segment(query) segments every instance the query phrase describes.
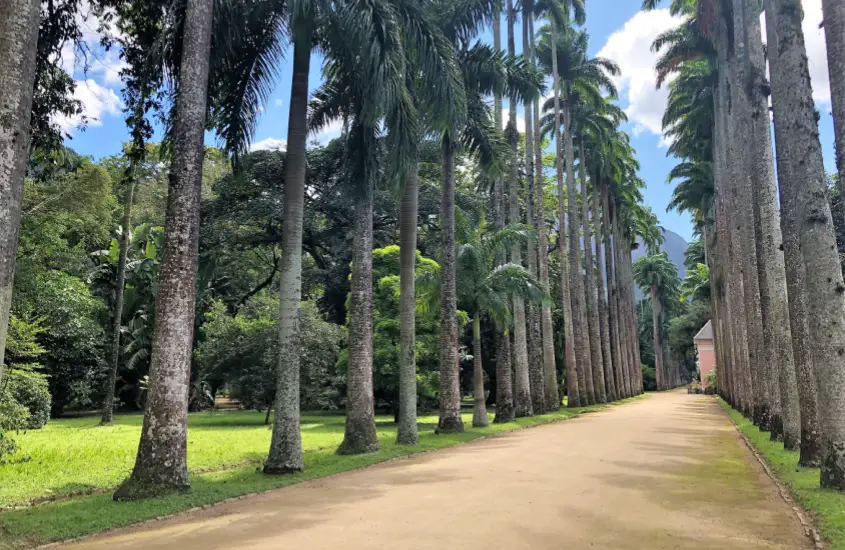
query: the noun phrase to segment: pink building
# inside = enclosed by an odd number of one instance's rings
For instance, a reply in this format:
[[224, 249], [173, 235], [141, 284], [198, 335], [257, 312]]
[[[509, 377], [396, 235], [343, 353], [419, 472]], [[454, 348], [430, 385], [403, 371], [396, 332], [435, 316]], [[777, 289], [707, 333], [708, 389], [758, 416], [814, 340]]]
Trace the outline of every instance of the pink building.
[[708, 374], [712, 371], [716, 364], [712, 325], [709, 320], [696, 335], [694, 341], [697, 351], [700, 374], [700, 381], [703, 389], [707, 386], [705, 380]]

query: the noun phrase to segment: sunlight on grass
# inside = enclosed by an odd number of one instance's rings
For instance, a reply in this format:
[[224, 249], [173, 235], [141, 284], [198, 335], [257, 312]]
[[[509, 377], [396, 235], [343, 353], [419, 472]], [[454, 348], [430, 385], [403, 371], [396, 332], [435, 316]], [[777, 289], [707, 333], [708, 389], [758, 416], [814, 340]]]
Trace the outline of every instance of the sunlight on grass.
[[845, 550], [845, 495], [837, 491], [819, 488], [820, 472], [818, 468], [804, 468], [798, 466], [799, 452], [784, 450], [782, 443], [770, 441], [768, 432], [762, 432], [747, 419], [720, 398], [719, 402], [764, 458], [770, 467], [782, 482], [789, 487], [796, 501], [815, 516], [822, 536], [830, 542], [829, 550]]
[[[333, 453], [343, 438], [344, 416], [308, 415], [303, 417], [303, 444], [305, 451], [305, 472], [294, 476], [271, 477], [261, 474], [259, 467], [269, 447], [270, 431], [263, 423], [264, 414], [255, 412], [197, 413], [189, 416], [189, 468], [193, 475], [191, 492], [131, 503], [113, 503], [109, 493], [76, 497], [0, 513], [0, 549], [19, 548], [76, 537], [165, 515], [239, 495], [276, 488], [384, 461], [393, 458], [446, 447], [486, 436], [563, 419], [609, 406], [605, 405], [574, 409], [564, 409], [547, 415], [518, 419], [514, 423], [492, 425], [479, 429], [471, 428], [471, 414], [462, 415], [467, 429], [464, 434], [434, 435], [437, 416], [419, 417], [420, 445], [415, 447], [395, 446], [396, 426], [391, 417], [377, 417], [377, 428], [382, 450], [368, 455], [338, 456]], [[98, 428], [96, 418], [54, 421], [43, 430], [29, 432], [19, 438], [23, 455], [31, 457], [28, 462], [0, 466], [0, 492], [5, 506], [22, 503], [48, 495], [66, 495], [85, 490], [114, 488], [128, 474], [133, 464], [142, 418], [138, 416], [117, 417], [115, 426]]]

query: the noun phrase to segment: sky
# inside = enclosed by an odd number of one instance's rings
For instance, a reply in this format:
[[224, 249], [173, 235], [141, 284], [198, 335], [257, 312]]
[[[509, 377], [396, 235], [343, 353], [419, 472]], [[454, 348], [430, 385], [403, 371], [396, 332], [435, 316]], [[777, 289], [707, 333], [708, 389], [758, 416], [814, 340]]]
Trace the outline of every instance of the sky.
[[[641, 166], [640, 175], [647, 185], [643, 193], [646, 203], [652, 207], [662, 226], [677, 233], [688, 242], [694, 237], [690, 215], [665, 211], [671, 199], [672, 187], [666, 183], [666, 177], [678, 160], [666, 156], [667, 144], [662, 135], [661, 120], [667, 97], [667, 88], [656, 89], [654, 67], [657, 55], [649, 49], [656, 35], [681, 23], [664, 9], [647, 12], [639, 11], [640, 0], [588, 0], [586, 28], [590, 37], [590, 55], [609, 58], [620, 66], [621, 72], [615, 79], [619, 92], [619, 102], [630, 119], [623, 127], [631, 136]], [[68, 46], [63, 52], [62, 65], [77, 81], [75, 95], [84, 105], [88, 122], [84, 132], [76, 128], [80, 121], [63, 118], [56, 120], [70, 136], [66, 144], [82, 154], [98, 158], [119, 153], [128, 136], [123, 118], [119, 72], [123, 65], [117, 52], [103, 52], [99, 47], [98, 21], [84, 9], [81, 18], [85, 39], [91, 50], [86, 60]], [[834, 171], [833, 134], [824, 34], [819, 25], [822, 19], [821, 0], [801, 0], [805, 10], [804, 29], [815, 101], [820, 115], [820, 133], [827, 170]], [[288, 59], [279, 68], [276, 88], [262, 107], [252, 149], [284, 148], [287, 132], [288, 102], [290, 94], [291, 63]], [[312, 137], [314, 142], [325, 143], [340, 135], [341, 126], [338, 121]], [[312, 90], [320, 84], [320, 59], [313, 59], [310, 78]], [[517, 24], [516, 41], [518, 54], [521, 50], [521, 25]], [[216, 144], [214, 135], [207, 135], [207, 144]], [[492, 36], [488, 30], [481, 38], [489, 42]], [[517, 108], [518, 119], [522, 124], [522, 107]], [[504, 117], [507, 121], [507, 101]]]

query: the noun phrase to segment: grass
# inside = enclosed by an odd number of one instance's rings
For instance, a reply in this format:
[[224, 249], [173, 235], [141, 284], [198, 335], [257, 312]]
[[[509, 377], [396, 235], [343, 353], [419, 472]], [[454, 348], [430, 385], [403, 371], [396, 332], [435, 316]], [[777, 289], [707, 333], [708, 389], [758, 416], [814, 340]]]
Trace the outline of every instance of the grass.
[[486, 436], [565, 419], [609, 406], [607, 404], [574, 409], [565, 409], [545, 415], [518, 419], [514, 422], [477, 429], [471, 427], [471, 414], [464, 415], [465, 434], [435, 435], [436, 416], [419, 418], [420, 446], [408, 447], [394, 445], [396, 429], [391, 417], [377, 417], [377, 428], [382, 450], [368, 455], [339, 456], [334, 453], [343, 438], [344, 416], [309, 415], [302, 418], [305, 471], [295, 476], [271, 477], [260, 474], [260, 464], [269, 448], [270, 430], [263, 424], [264, 414], [255, 412], [196, 413], [189, 416], [188, 454], [192, 485], [190, 492], [136, 502], [113, 503], [110, 490], [127, 476], [132, 467], [142, 420], [140, 416], [117, 417], [114, 427], [97, 427], [97, 418], [52, 421], [45, 429], [19, 435], [18, 442], [27, 461], [0, 466], [0, 501], [6, 507], [23, 504], [46, 497], [64, 497], [82, 492], [97, 493], [67, 498], [0, 513], [0, 550], [17, 549], [78, 537], [167, 515], [241, 495], [277, 488], [382, 462], [390, 459], [442, 448]]
[[829, 543], [829, 550], [845, 550], [845, 495], [838, 491], [819, 488], [820, 472], [818, 468], [798, 467], [799, 451], [784, 450], [782, 443], [770, 441], [768, 432], [763, 432], [719, 397], [719, 402], [741, 430], [764, 458], [771, 469], [790, 490], [796, 501], [815, 516], [821, 534]]

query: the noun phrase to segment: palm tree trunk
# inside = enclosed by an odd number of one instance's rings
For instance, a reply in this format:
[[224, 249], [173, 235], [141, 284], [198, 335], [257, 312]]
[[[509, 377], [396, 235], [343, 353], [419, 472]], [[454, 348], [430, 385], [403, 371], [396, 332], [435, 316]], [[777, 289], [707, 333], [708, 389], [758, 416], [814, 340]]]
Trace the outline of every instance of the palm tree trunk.
[[653, 325], [653, 345], [655, 360], [655, 370], [657, 389], [659, 391], [666, 389], [663, 368], [663, 359], [660, 324], [660, 311], [661, 309], [660, 300], [657, 294], [656, 285], [651, 285], [651, 292], [652, 317]]
[[782, 243], [772, 151], [771, 129], [768, 117], [768, 95], [763, 93], [766, 62], [764, 58], [759, 19], [756, 14], [759, 8], [745, 7], [749, 45], [748, 49], [753, 83], [750, 99], [752, 105], [753, 119], [752, 127], [754, 156], [752, 199], [756, 231], [756, 246], [761, 303], [761, 308], [766, 364], [769, 369], [772, 409], [771, 438], [783, 440], [786, 449], [798, 449], [800, 441], [800, 423], [797, 395], [797, 386], [788, 315], [788, 304]]
[[613, 212], [610, 205], [609, 188], [605, 185], [602, 190], [602, 199], [605, 216], [603, 222], [604, 243], [608, 293], [608, 324], [610, 335], [612, 358], [611, 364], [614, 371], [615, 391], [618, 399], [629, 397], [626, 389], [619, 331], [618, 300], [618, 294], [614, 264], [614, 250], [611, 238], [612, 231], [611, 229]]
[[584, 140], [580, 138], [579, 143], [581, 163], [580, 164], [582, 221], [584, 245], [584, 266], [585, 309], [587, 324], [591, 361], [594, 392], [595, 398], [598, 403], [603, 403], [607, 402], [607, 396], [603, 368], [603, 359], [600, 334], [599, 317], [595, 284], [595, 277], [591, 224], [586, 169]]
[[[793, 197], [782, 184], [779, 189], [782, 210], [781, 223], [786, 273], [787, 301], [792, 343], [792, 355], [797, 381], [800, 428], [800, 450], [799, 465], [807, 467], [819, 467], [821, 459], [821, 448], [815, 375], [813, 369], [811, 354], [804, 264], [800, 249], [799, 227], [795, 215], [798, 206], [791, 203]], [[786, 145], [788, 138], [778, 116], [774, 128], [778, 161], [777, 166], [779, 181], [790, 181], [796, 176], [791, 172], [790, 159]], [[779, 43], [773, 2], [766, 0], [767, 43], [775, 46]], [[775, 66], [780, 58], [776, 50], [772, 50], [769, 56], [772, 85], [779, 88], [781, 72]], [[782, 94], [775, 94], [772, 98], [773, 109], [782, 111]], [[787, 429], [785, 420], [784, 439], [785, 447], [787, 442]]]
[[[536, 215], [535, 220], [537, 235], [538, 274], [540, 282], [544, 289], [550, 291], [548, 260], [548, 242], [545, 211], [545, 182], [542, 157], [542, 138], [540, 128], [539, 99], [533, 103], [534, 139], [535, 185], [535, 199]], [[554, 339], [551, 306], [544, 303], [540, 308], [541, 340], [542, 354], [544, 398], [547, 411], [559, 410], [561, 400], [558, 390], [557, 374], [554, 351]], [[532, 56], [535, 56], [534, 41], [532, 37]], [[533, 19], [531, 25], [531, 35], [533, 38]]]
[[461, 433], [464, 429], [461, 417], [460, 404], [461, 396], [460, 391], [456, 294], [455, 217], [455, 186], [454, 173], [455, 149], [449, 137], [443, 137], [443, 175], [441, 217], [441, 252], [440, 263], [441, 269], [440, 292], [440, 413], [437, 431], [441, 433]]
[[346, 416], [344, 437], [337, 454], [359, 454], [378, 451], [379, 443], [375, 429], [373, 375], [373, 313], [372, 280], [373, 218], [373, 204], [372, 183], [365, 183], [364, 194], [357, 199], [354, 212], [354, 225], [349, 315], [349, 353], [347, 375]]
[[558, 223], [559, 227], [559, 248], [561, 271], [561, 280], [562, 306], [564, 325], [564, 362], [568, 401], [568, 407], [580, 407], [582, 404], [577, 363], [574, 344], [574, 330], [572, 300], [570, 284], [571, 280], [569, 273], [569, 259], [567, 247], [566, 196], [564, 187], [563, 168], [563, 141], [561, 131], [561, 113], [560, 98], [562, 90], [557, 65], [557, 55], [554, 36], [552, 42], [552, 54], [555, 92], [554, 97], [555, 119], [556, 167], [559, 209]]
[[[513, 297], [513, 326], [514, 346], [513, 352], [514, 366], [514, 408], [516, 417], [529, 416], [533, 415], [528, 362], [525, 304], [521, 298]], [[521, 222], [519, 199], [519, 184], [517, 164], [517, 156], [519, 137], [516, 120], [517, 108], [518, 103], [515, 95], [511, 95], [509, 103], [509, 118], [506, 132], [510, 148], [509, 200], [510, 210], [510, 224], [517, 224]], [[508, 51], [511, 56], [515, 56], [515, 40], [514, 36], [516, 16], [512, 0], [508, 0]], [[511, 262], [518, 265], [522, 265], [521, 254], [521, 246], [517, 244], [511, 249]]]
[[36, 0], [4, 0], [0, 7], [0, 221], [0, 316], [0, 381], [3, 376], [4, 355], [12, 297], [15, 265], [18, 246], [25, 173], [29, 155], [30, 133], [30, 124], [36, 68], [36, 59], [41, 3]]
[[293, 54], [293, 70], [289, 116], [283, 208], [283, 221], [280, 265], [279, 360], [277, 371], [277, 388], [274, 407], [275, 411], [270, 449], [268, 458], [264, 465], [264, 472], [270, 474], [282, 474], [300, 471], [303, 467], [299, 412], [300, 386], [299, 315], [301, 296], [301, 270], [306, 160], [308, 87], [312, 36], [302, 28], [294, 37]]
[[[510, 339], [508, 334], [496, 326], [496, 415], [493, 423], [506, 423], [514, 420], [513, 394]], [[498, 231], [505, 227], [505, 202], [504, 181], [501, 177], [497, 176], [494, 182], [494, 194], [495, 226]], [[496, 52], [501, 51], [501, 13], [497, 8], [493, 21], [493, 36], [494, 48]], [[502, 129], [502, 97], [497, 92], [494, 96], [494, 118], [497, 129]], [[495, 262], [498, 267], [507, 262], [504, 252], [496, 255]]]
[[800, 3], [796, 0], [777, 0], [774, 4], [777, 25], [778, 57], [773, 67], [778, 85], [773, 91], [773, 97], [778, 97], [774, 113], [776, 125], [780, 125], [787, 141], [783, 150], [788, 156], [783, 161], [789, 165], [790, 178], [780, 182], [783, 192], [791, 195], [786, 205], [798, 211], [783, 215], [795, 216], [799, 224], [800, 245], [806, 270], [806, 287], [809, 310], [809, 328], [812, 358], [817, 378], [818, 400], [822, 441], [821, 486], [845, 491], [845, 372], [841, 365], [845, 347], [845, 284], [842, 277], [830, 208], [825, 195], [826, 183], [810, 82], [806, 51], [801, 23], [802, 15]]
[[473, 345], [474, 367], [474, 395], [473, 418], [473, 427], [485, 427], [489, 425], [489, 420], [485, 404], [486, 400], [484, 385], [484, 372], [482, 360], [481, 335], [480, 313], [476, 312], [473, 321]]
[[620, 373], [624, 397], [631, 397], [633, 393], [633, 386], [630, 376], [631, 370], [628, 349], [630, 336], [628, 330], [627, 319], [623, 312], [625, 296], [622, 291], [621, 242], [616, 211], [614, 206], [614, 214], [611, 220], [611, 229], [613, 237], [612, 250], [614, 255], [613, 268], [613, 296], [615, 321], [617, 333], [616, 338], [618, 343], [619, 353], [618, 369]]
[[636, 312], [636, 307], [633, 290], [634, 284], [632, 268], [631, 245], [626, 242], [622, 260], [623, 260], [625, 279], [624, 290], [627, 296], [626, 302], [630, 336], [629, 341], [629, 351], [630, 357], [629, 361], [631, 369], [632, 393], [635, 395], [642, 393], [642, 382], [641, 361], [639, 347], [639, 343]]
[[836, 149], [836, 163], [838, 174], [838, 188], [840, 196], [845, 200], [845, 4], [837, 0], [822, 0], [823, 15], [826, 44], [832, 108]]
[[577, 207], [578, 203], [575, 177], [574, 172], [574, 149], [571, 131], [571, 117], [568, 99], [563, 104], [564, 126], [564, 138], [566, 153], [568, 201], [569, 256], [570, 282], [573, 316], [574, 347], [579, 373], [579, 387], [582, 405], [590, 405], [595, 403], [589, 342], [589, 336], [586, 324], [584, 281], [581, 273], [580, 218]]
[[[546, 413], [542, 340], [540, 324], [540, 307], [536, 304], [528, 304], [528, 341], [529, 377], [533, 414], [542, 414]], [[526, 123], [525, 140], [525, 168], [527, 187], [527, 224], [535, 228], [535, 180], [533, 111], [532, 102], [525, 102], [524, 109]], [[523, 8], [523, 57], [527, 65], [533, 66], [531, 21], [533, 18], [525, 4]], [[530, 238], [527, 247], [527, 265], [530, 272], [536, 276], [540, 276], [537, 269], [537, 244], [535, 239]]]
[[415, 272], [418, 206], [418, 163], [413, 163], [406, 179], [400, 206], [400, 364], [399, 387], [399, 421], [397, 437], [397, 443], [403, 445], [418, 445], [417, 415], [417, 390], [415, 352], [416, 348], [415, 339]]
[[601, 186], [594, 189], [592, 200], [593, 215], [596, 225], [595, 254], [597, 268], [596, 279], [599, 316], [599, 324], [605, 382], [607, 390], [607, 399], [612, 402], [618, 399], [617, 390], [613, 372], [608, 303], [605, 288], [605, 262], [603, 242], [604, 230], [606, 225], [607, 211], [601, 209], [599, 195], [603, 196], [607, 186], [603, 181]]
[[115, 302], [113, 312], [111, 351], [109, 370], [104, 390], [104, 396], [101, 419], [101, 425], [111, 424], [113, 420], [116, 381], [119, 364], [120, 350], [120, 338], [124, 300], [125, 281], [132, 208], [136, 179], [137, 160], [133, 156], [126, 174], [123, 218], [121, 222], [121, 234], [119, 238], [119, 256], [115, 294]]
[[188, 0], [173, 135], [173, 151], [165, 226], [164, 251], [159, 274], [155, 322], [152, 339], [149, 390], [140, 442], [133, 472], [114, 494], [114, 499], [138, 499], [188, 487], [187, 454], [187, 400], [193, 339], [199, 236], [199, 211], [204, 149], [203, 140], [206, 123], [206, 109], [213, 6], [212, 0]]

